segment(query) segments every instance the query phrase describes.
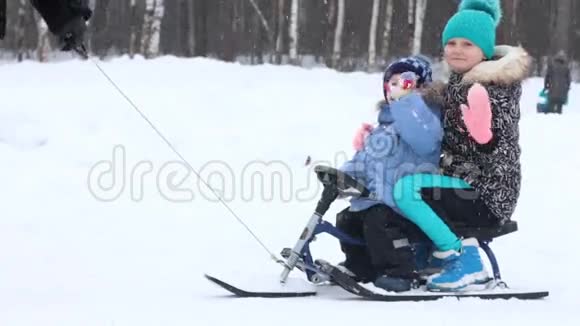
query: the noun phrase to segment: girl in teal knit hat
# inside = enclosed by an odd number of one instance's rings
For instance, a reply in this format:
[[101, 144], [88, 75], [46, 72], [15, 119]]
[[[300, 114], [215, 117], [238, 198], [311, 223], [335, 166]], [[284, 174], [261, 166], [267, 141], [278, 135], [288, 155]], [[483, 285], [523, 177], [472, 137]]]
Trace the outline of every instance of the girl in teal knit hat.
[[488, 227], [498, 226], [511, 219], [519, 194], [521, 177], [518, 123], [520, 116], [521, 81], [526, 78], [530, 63], [529, 56], [521, 47], [495, 46], [495, 31], [501, 17], [501, 8], [498, 0], [462, 0], [458, 12], [450, 18], [442, 34], [445, 61], [450, 66], [451, 74], [443, 95], [445, 103], [443, 113], [444, 134], [442, 144], [441, 175], [421, 174], [404, 177], [397, 182], [394, 191], [396, 204], [406, 217], [417, 225], [433, 242], [435, 249], [430, 262], [431, 266], [440, 268], [440, 272], [430, 276], [427, 281], [427, 288], [434, 291], [459, 291], [470, 289], [475, 285], [487, 284], [490, 280], [480, 257], [478, 240], [474, 238], [461, 239], [453, 230], [453, 224]]

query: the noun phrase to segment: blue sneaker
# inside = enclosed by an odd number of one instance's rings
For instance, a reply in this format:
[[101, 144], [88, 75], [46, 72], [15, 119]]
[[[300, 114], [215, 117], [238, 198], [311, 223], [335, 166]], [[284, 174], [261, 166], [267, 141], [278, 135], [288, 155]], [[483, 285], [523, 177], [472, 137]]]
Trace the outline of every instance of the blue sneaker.
[[460, 252], [453, 250], [442, 252], [435, 252], [434, 257], [441, 260], [443, 264], [443, 270], [439, 273], [429, 277], [426, 285], [428, 290], [433, 291], [446, 291], [451, 292], [456, 291], [460, 291], [473, 284], [482, 284], [487, 283], [490, 279], [479, 254], [479, 244], [476, 238], [471, 238], [462, 241], [462, 248]]

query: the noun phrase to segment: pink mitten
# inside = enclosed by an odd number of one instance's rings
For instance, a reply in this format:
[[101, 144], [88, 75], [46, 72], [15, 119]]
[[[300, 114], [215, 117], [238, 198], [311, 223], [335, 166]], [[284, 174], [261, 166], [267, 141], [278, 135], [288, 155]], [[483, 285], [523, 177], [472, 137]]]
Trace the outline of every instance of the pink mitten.
[[463, 116], [463, 120], [472, 138], [479, 144], [486, 144], [492, 139], [493, 135], [491, 130], [492, 122], [492, 114], [491, 105], [488, 93], [482, 85], [476, 83], [469, 89], [467, 97], [468, 105], [462, 104], [461, 108]]
[[372, 131], [373, 127], [372, 125], [367, 123], [363, 123], [362, 125], [357, 131], [353, 140], [353, 146], [356, 151], [360, 151], [364, 146], [364, 143], [365, 139], [369, 134]]

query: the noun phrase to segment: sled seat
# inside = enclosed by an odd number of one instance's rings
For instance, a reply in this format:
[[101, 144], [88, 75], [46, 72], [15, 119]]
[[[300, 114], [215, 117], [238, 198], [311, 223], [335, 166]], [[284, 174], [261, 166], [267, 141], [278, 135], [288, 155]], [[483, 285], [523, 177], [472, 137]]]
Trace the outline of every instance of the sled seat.
[[502, 225], [497, 226], [481, 227], [476, 227], [464, 225], [453, 225], [452, 228], [460, 237], [467, 238], [476, 238], [481, 241], [489, 241], [498, 237], [512, 233], [518, 230], [517, 222], [513, 221], [509, 221]]
[[[476, 238], [480, 243], [485, 242], [489, 243], [494, 239], [518, 231], [518, 226], [516, 221], [509, 221], [502, 225], [481, 227], [458, 224], [454, 224], [450, 226], [451, 230], [460, 238]], [[407, 238], [413, 242], [418, 242], [429, 241], [425, 234], [414, 228], [405, 232], [398, 227], [392, 226], [394, 227], [386, 227], [393, 236], [400, 236], [400, 238]]]

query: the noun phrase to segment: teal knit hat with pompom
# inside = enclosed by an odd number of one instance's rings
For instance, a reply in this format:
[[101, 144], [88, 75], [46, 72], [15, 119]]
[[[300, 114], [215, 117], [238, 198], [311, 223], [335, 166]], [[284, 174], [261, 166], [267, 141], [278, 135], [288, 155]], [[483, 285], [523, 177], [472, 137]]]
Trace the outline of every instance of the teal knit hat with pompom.
[[493, 57], [496, 37], [496, 29], [501, 19], [502, 14], [500, 0], [462, 0], [459, 6], [458, 11], [455, 15], [451, 17], [444, 29], [442, 36], [442, 43], [444, 47], [450, 39], [457, 38], [464, 38], [469, 40], [480, 48], [488, 60]]

